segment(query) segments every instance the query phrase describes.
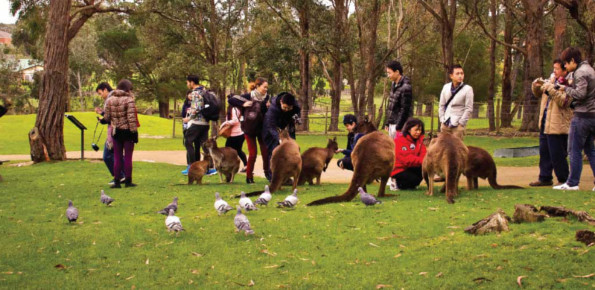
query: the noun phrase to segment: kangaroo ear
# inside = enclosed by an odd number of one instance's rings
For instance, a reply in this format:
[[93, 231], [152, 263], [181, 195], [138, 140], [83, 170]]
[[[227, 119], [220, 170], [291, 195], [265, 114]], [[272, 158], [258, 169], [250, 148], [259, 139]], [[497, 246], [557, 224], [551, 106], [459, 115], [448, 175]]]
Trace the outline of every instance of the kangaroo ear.
[[335, 143], [337, 139], [336, 135], [333, 139], [333, 140]]
[[283, 130], [279, 128], [276, 128], [277, 131], [280, 135], [283, 131]]

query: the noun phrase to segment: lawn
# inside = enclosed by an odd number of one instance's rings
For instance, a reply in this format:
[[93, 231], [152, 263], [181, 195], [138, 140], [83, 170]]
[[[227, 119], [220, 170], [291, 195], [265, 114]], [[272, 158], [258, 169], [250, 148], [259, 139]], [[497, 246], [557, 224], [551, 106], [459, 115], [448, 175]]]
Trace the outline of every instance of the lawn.
[[[595, 214], [595, 195], [584, 192], [559, 192], [548, 189], [501, 191], [484, 188], [470, 192], [463, 189], [455, 205], [448, 205], [442, 195], [426, 197], [423, 189], [399, 192], [399, 196], [382, 199], [384, 204], [367, 208], [357, 201], [318, 207], [305, 207], [306, 203], [325, 196], [342, 193], [348, 185], [343, 184], [300, 187], [300, 203], [295, 210], [282, 210], [271, 206], [247, 214], [256, 233], [253, 237], [234, 233], [233, 213], [218, 217], [213, 207], [215, 190], [220, 192], [231, 205], [238, 203], [229, 195], [260, 189], [265, 184], [262, 179], [250, 187], [244, 184], [220, 185], [217, 177], [207, 177], [208, 186], [186, 186], [178, 172], [179, 166], [150, 163], [134, 163], [134, 180], [140, 185], [132, 189], [106, 189], [106, 171], [102, 163], [71, 161], [22, 167], [1, 166], [0, 171], [4, 179], [0, 186], [0, 241], [4, 249], [0, 254], [0, 288], [140, 288], [175, 287], [230, 288], [253, 283], [258, 288], [294, 287], [299, 288], [372, 288], [382, 284], [398, 288], [468, 288], [483, 287], [509, 289], [516, 288], [517, 276], [525, 276], [522, 288], [595, 288], [595, 278], [574, 278], [595, 272], [595, 251], [574, 240], [575, 231], [592, 227], [574, 220], [548, 219], [542, 224], [511, 224], [511, 232], [476, 237], [463, 233], [465, 227], [501, 208], [512, 216], [514, 204], [561, 205]], [[175, 196], [180, 198], [178, 214], [186, 231], [176, 236], [165, 231], [164, 216], [155, 213]], [[69, 198], [80, 211], [79, 223], [69, 225], [64, 215]], [[98, 202], [101, 188], [117, 200], [107, 208]], [[273, 201], [279, 201], [290, 192], [286, 189], [273, 195]], [[378, 186], [372, 185], [367, 189], [375, 194]]]

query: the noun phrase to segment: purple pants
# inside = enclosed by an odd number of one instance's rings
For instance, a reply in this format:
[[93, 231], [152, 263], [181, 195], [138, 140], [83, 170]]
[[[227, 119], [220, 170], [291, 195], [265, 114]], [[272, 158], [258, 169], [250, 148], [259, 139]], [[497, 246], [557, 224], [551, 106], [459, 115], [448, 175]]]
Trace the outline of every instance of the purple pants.
[[[130, 140], [131, 141], [120, 141], [115, 139], [113, 140], [114, 158], [114, 172], [121, 172], [123, 166], [123, 170], [125, 174], [125, 178], [130, 180], [132, 177], [132, 158], [134, 147], [134, 142]], [[122, 159], [125, 162], [122, 165]]]

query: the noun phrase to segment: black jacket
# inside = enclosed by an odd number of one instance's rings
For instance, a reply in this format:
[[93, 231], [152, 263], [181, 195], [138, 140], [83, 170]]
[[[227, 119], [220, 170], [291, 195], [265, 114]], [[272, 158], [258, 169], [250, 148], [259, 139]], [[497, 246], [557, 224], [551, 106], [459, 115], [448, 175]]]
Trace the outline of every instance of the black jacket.
[[283, 129], [293, 122], [293, 116], [296, 115], [299, 117], [301, 113], [301, 109], [297, 101], [296, 104], [291, 111], [285, 112], [281, 109], [280, 99], [278, 95], [277, 97], [272, 98], [270, 107], [269, 108], [265, 115], [263, 129], [263, 135], [266, 139], [267, 135], [269, 136], [276, 137], [278, 140], [278, 135], [277, 128]]
[[401, 130], [408, 118], [413, 117], [413, 102], [412, 89], [409, 78], [403, 75], [401, 79], [397, 84], [392, 83], [389, 97], [389, 101], [386, 112], [385, 126], [392, 124], [396, 124], [396, 130]]
[[[247, 94], [237, 95], [229, 95], [227, 101], [228, 99], [228, 104], [233, 107], [237, 107], [241, 109], [243, 115], [244, 106], [243, 108], [244, 103], [251, 100], [251, 94], [249, 93], [245, 93]], [[264, 116], [267, 110], [266, 104], [270, 99], [271, 98], [268, 94], [262, 102], [262, 106], [261, 107], [263, 116]]]

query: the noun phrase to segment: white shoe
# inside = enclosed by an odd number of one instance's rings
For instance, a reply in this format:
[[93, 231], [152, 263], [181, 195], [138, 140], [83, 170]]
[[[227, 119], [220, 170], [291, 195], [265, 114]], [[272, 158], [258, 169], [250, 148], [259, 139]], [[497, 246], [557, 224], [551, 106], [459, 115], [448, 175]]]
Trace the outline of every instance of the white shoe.
[[595, 193], [595, 187], [593, 187], [592, 191], [594, 191]]
[[553, 189], [558, 190], [579, 190], [579, 186], [570, 186], [566, 183], [559, 185], [553, 187]]
[[390, 180], [389, 187], [390, 185], [390, 190], [393, 191], [397, 191], [399, 190], [396, 182], [396, 179], [392, 178]]

